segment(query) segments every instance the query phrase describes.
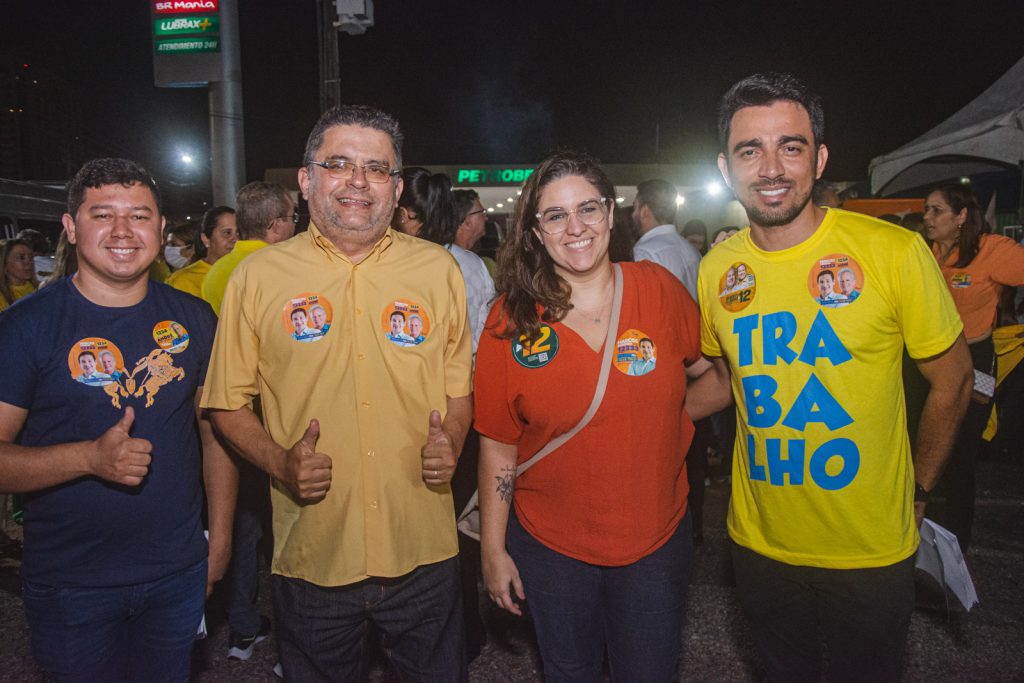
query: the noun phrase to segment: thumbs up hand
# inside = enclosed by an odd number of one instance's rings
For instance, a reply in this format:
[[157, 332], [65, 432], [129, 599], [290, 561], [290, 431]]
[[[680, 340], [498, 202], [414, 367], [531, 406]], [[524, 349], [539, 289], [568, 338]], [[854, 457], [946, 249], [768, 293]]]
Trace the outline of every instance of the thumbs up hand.
[[455, 470], [459, 454], [454, 452], [454, 440], [444, 429], [439, 411], [434, 410], [430, 412], [427, 440], [421, 450], [422, 466], [422, 477], [425, 483], [430, 486], [439, 486], [450, 482]]
[[277, 479], [287, 487], [297, 501], [305, 503], [317, 502], [325, 497], [330, 487], [332, 474], [332, 459], [327, 455], [316, 451], [316, 445], [319, 437], [320, 427], [317, 419], [312, 419], [302, 437], [289, 449], [285, 452], [283, 465]]
[[149, 440], [130, 437], [130, 430], [134, 421], [134, 409], [129, 405], [120, 420], [92, 443], [93, 447], [87, 455], [87, 468], [89, 472], [106, 480], [129, 486], [139, 486], [148, 472], [148, 468], [151, 461], [152, 445]]

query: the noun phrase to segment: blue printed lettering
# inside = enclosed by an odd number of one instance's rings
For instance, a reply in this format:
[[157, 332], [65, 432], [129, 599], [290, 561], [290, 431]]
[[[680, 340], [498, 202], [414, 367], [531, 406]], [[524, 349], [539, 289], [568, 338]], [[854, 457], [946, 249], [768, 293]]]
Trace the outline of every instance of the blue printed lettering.
[[[844, 438], [837, 438], [826, 442], [817, 448], [810, 459], [809, 468], [811, 477], [818, 486], [826, 490], [837, 490], [848, 486], [854, 479], [859, 469], [860, 460], [858, 447], [852, 440]], [[843, 464], [842, 469], [834, 475], [829, 475], [826, 469], [827, 463], [834, 457], [841, 457]]]
[[736, 318], [733, 323], [733, 333], [739, 336], [738, 344], [739, 348], [739, 366], [743, 367], [753, 363], [753, 345], [752, 341], [753, 335], [753, 331], [758, 328], [759, 316], [755, 314]]
[[852, 356], [842, 343], [826, 318], [823, 311], [819, 310], [812, 324], [800, 354], [800, 361], [813, 367], [819, 357], [824, 357], [829, 359], [834, 367], [852, 359]]
[[756, 463], [756, 447], [753, 435], [747, 434], [748, 460], [750, 475], [750, 479], [756, 481], [766, 481], [765, 466]]
[[798, 431], [804, 431], [809, 422], [816, 422], [825, 424], [831, 432], [852, 423], [853, 419], [841, 406], [816, 376], [812, 373], [781, 424]]
[[747, 422], [750, 427], [765, 428], [773, 426], [780, 419], [782, 412], [782, 406], [772, 397], [778, 388], [778, 384], [775, 379], [767, 375], [755, 375], [742, 378], [741, 382], [743, 387], [744, 399], [747, 410]]
[[789, 346], [796, 334], [797, 329], [796, 318], [792, 313], [786, 311], [765, 315], [763, 319], [763, 364], [768, 365], [776, 365], [779, 357], [788, 365], [796, 359], [797, 355]]
[[803, 485], [805, 452], [805, 441], [801, 439], [793, 439], [787, 441], [788, 458], [783, 458], [781, 452], [781, 440], [776, 438], [768, 438], [766, 442], [766, 452], [770, 482], [774, 486], [784, 486], [787, 475], [791, 485]]

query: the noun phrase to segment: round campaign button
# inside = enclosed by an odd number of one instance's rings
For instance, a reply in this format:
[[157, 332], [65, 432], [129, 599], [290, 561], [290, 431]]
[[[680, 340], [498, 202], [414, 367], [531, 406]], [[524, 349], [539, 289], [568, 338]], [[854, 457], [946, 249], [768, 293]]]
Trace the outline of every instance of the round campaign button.
[[189, 334], [185, 327], [176, 321], [167, 320], [161, 322], [154, 326], [153, 333], [153, 337], [159, 347], [165, 351], [172, 353], [179, 353], [183, 351], [188, 347], [189, 341]]
[[294, 340], [301, 343], [310, 343], [320, 341], [330, 330], [333, 320], [333, 308], [330, 302], [324, 297], [316, 293], [306, 292], [297, 295], [289, 299], [283, 306], [281, 322], [286, 333]]
[[618, 339], [616, 343], [614, 362], [615, 367], [621, 372], [629, 376], [642, 376], [652, 372], [656, 369], [657, 349], [651, 338], [645, 333], [636, 329], [627, 329]]
[[754, 272], [746, 262], [737, 262], [730, 265], [720, 278], [719, 287], [719, 300], [723, 307], [730, 312], [738, 312], [747, 307], [753, 300], [756, 293], [756, 278]]
[[531, 343], [524, 334], [511, 345], [512, 354], [517, 363], [526, 368], [533, 369], [544, 367], [554, 359], [559, 349], [559, 339], [554, 329], [547, 325], [542, 325], [539, 330], [538, 338]]
[[428, 339], [431, 328], [431, 317], [425, 307], [418, 303], [406, 298], [401, 298], [390, 302], [381, 313], [380, 322], [381, 329], [386, 339], [397, 346], [404, 347], [410, 347], [417, 346]]
[[89, 337], [77, 341], [70, 350], [68, 356], [68, 366], [73, 380], [87, 386], [104, 386], [116, 383], [126, 376], [122, 353], [119, 348], [107, 339], [95, 337]]
[[817, 259], [813, 264], [808, 275], [808, 291], [817, 304], [825, 308], [842, 308], [854, 302], [861, 296], [865, 282], [865, 275], [857, 262], [847, 254], [835, 253]]

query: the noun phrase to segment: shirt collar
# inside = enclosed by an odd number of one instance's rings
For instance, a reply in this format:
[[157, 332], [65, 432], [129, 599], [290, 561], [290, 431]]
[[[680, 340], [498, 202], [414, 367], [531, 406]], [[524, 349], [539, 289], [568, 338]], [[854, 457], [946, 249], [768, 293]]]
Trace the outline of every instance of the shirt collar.
[[[342, 260], [352, 264], [351, 259], [337, 248], [332, 241], [323, 234], [314, 223], [310, 222], [307, 232], [308, 238], [315, 247], [326, 253], [329, 258]], [[364, 263], [372, 259], [379, 260], [387, 249], [394, 243], [394, 230], [389, 226], [383, 235], [375, 244], [373, 248], [359, 263]]]

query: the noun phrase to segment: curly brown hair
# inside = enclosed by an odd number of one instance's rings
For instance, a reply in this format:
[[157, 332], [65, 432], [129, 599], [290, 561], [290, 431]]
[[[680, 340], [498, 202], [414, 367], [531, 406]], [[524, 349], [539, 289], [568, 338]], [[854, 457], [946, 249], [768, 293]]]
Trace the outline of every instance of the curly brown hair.
[[516, 339], [523, 335], [530, 340], [537, 340], [542, 323], [551, 323], [562, 320], [570, 309], [571, 286], [556, 272], [554, 263], [537, 234], [538, 224], [536, 216], [541, 195], [545, 187], [555, 181], [568, 176], [580, 176], [592, 184], [604, 198], [612, 201], [615, 195], [614, 186], [595, 158], [585, 153], [562, 151], [549, 156], [537, 166], [527, 180], [516, 203], [511, 233], [499, 253], [496, 287], [498, 294], [504, 297], [502, 312], [496, 333], [499, 337]]

